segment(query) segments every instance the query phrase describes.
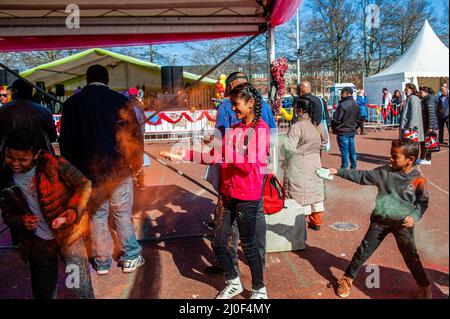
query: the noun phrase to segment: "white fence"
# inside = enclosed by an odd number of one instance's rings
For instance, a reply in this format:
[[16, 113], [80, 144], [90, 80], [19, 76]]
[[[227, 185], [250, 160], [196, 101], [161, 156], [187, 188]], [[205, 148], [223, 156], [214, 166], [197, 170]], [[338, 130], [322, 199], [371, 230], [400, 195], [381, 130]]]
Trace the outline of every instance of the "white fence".
[[[215, 125], [216, 110], [209, 110], [207, 111], [197, 111], [193, 112], [177, 111], [169, 111], [163, 112], [151, 119], [151, 124], [147, 123], [145, 126], [145, 140], [151, 141], [166, 140], [195, 139], [206, 135], [213, 134]], [[153, 112], [146, 112], [147, 118], [151, 116]]]

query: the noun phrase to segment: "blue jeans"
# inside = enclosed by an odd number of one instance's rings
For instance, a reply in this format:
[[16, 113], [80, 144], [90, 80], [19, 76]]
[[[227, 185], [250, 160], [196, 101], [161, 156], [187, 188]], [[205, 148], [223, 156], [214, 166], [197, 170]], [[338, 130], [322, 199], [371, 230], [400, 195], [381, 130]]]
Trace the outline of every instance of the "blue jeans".
[[111, 213], [120, 246], [121, 254], [120, 261], [136, 259], [140, 254], [142, 249], [136, 239], [134, 227], [132, 219], [133, 197], [133, 183], [131, 177], [127, 177], [109, 194], [99, 191], [94, 192], [92, 199], [92, 204], [95, 205], [95, 211], [91, 217], [92, 252], [94, 257], [94, 267], [97, 269], [110, 269], [112, 262], [112, 257], [113, 243], [110, 232], [108, 220]]
[[243, 250], [250, 268], [252, 279], [252, 289], [259, 289], [264, 287], [262, 257], [258, 250], [256, 238], [256, 218], [261, 201], [245, 201], [229, 198], [224, 198], [223, 205], [223, 210], [220, 216], [217, 216], [218, 220], [218, 224], [214, 231], [215, 236], [212, 245], [214, 251], [218, 259], [225, 271], [227, 279], [230, 280], [239, 276], [234, 264], [233, 255], [230, 251], [228, 244], [232, 225], [236, 218]]
[[346, 169], [348, 168], [349, 161], [349, 157], [350, 157], [351, 167], [349, 168], [354, 169], [358, 168], [357, 167], [357, 156], [355, 146], [355, 136], [354, 134], [350, 135], [351, 134], [347, 135], [338, 135], [337, 137], [337, 141], [341, 154], [342, 161], [341, 162], [341, 168]]

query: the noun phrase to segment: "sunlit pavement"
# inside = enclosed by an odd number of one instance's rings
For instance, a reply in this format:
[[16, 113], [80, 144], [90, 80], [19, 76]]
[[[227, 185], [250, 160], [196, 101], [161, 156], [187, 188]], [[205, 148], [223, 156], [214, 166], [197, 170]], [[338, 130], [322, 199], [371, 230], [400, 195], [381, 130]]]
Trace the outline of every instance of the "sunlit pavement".
[[[108, 275], [99, 277], [93, 270], [91, 274], [97, 298], [171, 298], [190, 299], [213, 298], [219, 289], [224, 288], [224, 278], [220, 276], [210, 276], [203, 273], [203, 268], [216, 262], [208, 239], [202, 239], [201, 235], [211, 233], [204, 224], [209, 221], [214, 208], [215, 198], [204, 190], [152, 160], [151, 166], [146, 169], [146, 190], [136, 192], [134, 219], [139, 239], [144, 239], [142, 243], [146, 264], [133, 274], [122, 274], [121, 269], [115, 266]], [[326, 182], [325, 223], [320, 231], [308, 230], [307, 250], [296, 252], [270, 253], [266, 258], [265, 280], [270, 298], [320, 299], [335, 298], [334, 288], [367, 230], [376, 192], [374, 187], [361, 186], [336, 178], [333, 182]], [[419, 253], [432, 285], [434, 298], [448, 298], [449, 250], [448, 234], [449, 226], [449, 157], [448, 148], [444, 147], [441, 152], [433, 155], [432, 165], [420, 168], [429, 182], [430, 206], [424, 217], [416, 226], [416, 240]], [[406, 266], [391, 234], [366, 264], [377, 265], [380, 272], [380, 288], [370, 286], [372, 272], [362, 269], [352, 288], [351, 298], [409, 298], [416, 285]], [[20, 260], [15, 250], [1, 249], [0, 254], [0, 298], [32, 298], [28, 268]], [[358, 164], [360, 169], [372, 169], [389, 161], [390, 141], [398, 136], [396, 129], [380, 132], [369, 131], [369, 135], [357, 137]], [[201, 178], [204, 174], [205, 166], [194, 164], [171, 164], [208, 186]], [[323, 157], [323, 167], [339, 167], [340, 159], [335, 137], [332, 135], [332, 150]], [[250, 273], [241, 251], [241, 263], [242, 281], [247, 290], [237, 298], [249, 298], [251, 283]], [[360, 226], [355, 232], [340, 232], [328, 227], [335, 222], [350, 222]], [[171, 145], [164, 143], [146, 145], [146, 150], [156, 156], [160, 150], [169, 150]], [[59, 298], [71, 298], [69, 290], [64, 287], [64, 269], [61, 267]], [[0, 235], [0, 245], [10, 245], [9, 236], [7, 232]], [[166, 241], [157, 241], [157, 237], [164, 237]]]

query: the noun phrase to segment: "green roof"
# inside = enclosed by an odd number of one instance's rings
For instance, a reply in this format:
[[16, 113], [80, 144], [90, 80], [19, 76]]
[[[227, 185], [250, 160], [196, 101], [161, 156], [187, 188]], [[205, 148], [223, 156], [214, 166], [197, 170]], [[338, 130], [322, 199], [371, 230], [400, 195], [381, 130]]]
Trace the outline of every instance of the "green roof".
[[[129, 63], [147, 68], [160, 70], [162, 66], [152, 63], [148, 62], [131, 57], [121, 54], [98, 48], [93, 48], [55, 61], [38, 66], [20, 73], [20, 76], [27, 77], [40, 70], [45, 70], [57, 67], [63, 65], [67, 63], [76, 61], [93, 53], [97, 55], [104, 56], [109, 56], [121, 61], [124, 61]], [[184, 79], [194, 81], [201, 77], [200, 76], [189, 72], [184, 72]], [[204, 83], [213, 84], [217, 81], [209, 78], [204, 78], [202, 81]]]

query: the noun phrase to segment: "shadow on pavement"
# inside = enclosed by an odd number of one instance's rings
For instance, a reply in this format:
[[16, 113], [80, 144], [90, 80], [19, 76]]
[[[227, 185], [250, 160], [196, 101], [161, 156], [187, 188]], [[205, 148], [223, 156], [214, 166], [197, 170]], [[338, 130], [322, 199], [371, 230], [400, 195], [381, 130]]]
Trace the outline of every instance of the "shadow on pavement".
[[[406, 299], [411, 298], [411, 294], [417, 289], [415, 282], [412, 276], [409, 272], [405, 272], [387, 267], [380, 266], [380, 289], [374, 289], [367, 288], [365, 281], [365, 277], [364, 266], [359, 273], [353, 284], [358, 289], [371, 299], [387, 299], [391, 298], [402, 299]], [[295, 252], [299, 257], [306, 260], [314, 267], [315, 271], [331, 284], [334, 290], [337, 288], [337, 283], [339, 279], [334, 276], [331, 269], [336, 268], [344, 273], [350, 262], [349, 260], [336, 256], [318, 247], [308, 246], [306, 250]], [[425, 269], [428, 277], [432, 285], [433, 299], [448, 299], [448, 295], [444, 294], [436, 285], [436, 281], [448, 288], [448, 283], [449, 275], [442, 272], [430, 269]]]

